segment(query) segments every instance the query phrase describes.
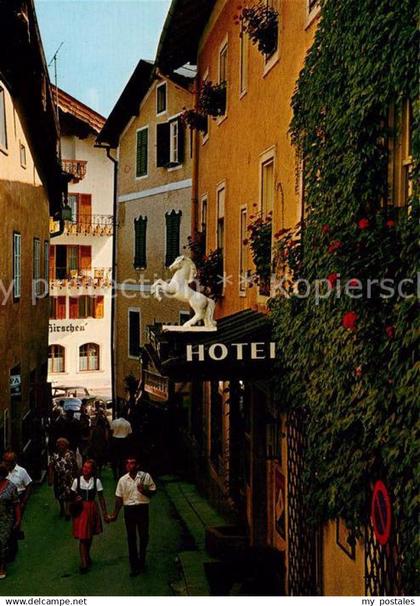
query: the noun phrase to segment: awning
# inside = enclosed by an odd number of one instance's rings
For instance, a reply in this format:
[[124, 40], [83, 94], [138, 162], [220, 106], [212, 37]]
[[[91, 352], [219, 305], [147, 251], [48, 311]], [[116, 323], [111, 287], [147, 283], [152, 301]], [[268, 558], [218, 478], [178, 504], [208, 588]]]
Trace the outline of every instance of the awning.
[[148, 327], [149, 341], [145, 348], [150, 368], [154, 368], [157, 372], [175, 382], [197, 380], [229, 380], [234, 379], [255, 380], [273, 377], [275, 360], [277, 356], [276, 345], [272, 340], [272, 326], [268, 315], [250, 310], [245, 310], [218, 320], [216, 331], [212, 332], [166, 332], [161, 323]]

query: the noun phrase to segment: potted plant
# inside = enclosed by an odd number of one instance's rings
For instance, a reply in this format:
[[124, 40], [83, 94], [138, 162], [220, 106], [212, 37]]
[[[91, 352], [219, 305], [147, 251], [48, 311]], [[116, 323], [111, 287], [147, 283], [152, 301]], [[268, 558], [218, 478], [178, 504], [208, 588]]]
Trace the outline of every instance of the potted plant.
[[207, 117], [201, 113], [193, 109], [184, 109], [180, 119], [184, 125], [196, 130], [200, 131], [204, 133], [207, 132], [208, 126], [207, 121]]
[[271, 264], [272, 248], [272, 214], [271, 212], [264, 216], [260, 213], [251, 217], [251, 222], [248, 226], [248, 232], [249, 236], [244, 242], [245, 245], [249, 244], [251, 249], [253, 261], [255, 266], [255, 270], [254, 279], [255, 283], [259, 285], [260, 295], [269, 296], [270, 292], [270, 285], [272, 262]]
[[226, 109], [226, 83], [214, 84], [210, 81], [206, 81], [202, 83], [199, 95], [198, 106], [199, 112], [205, 115], [216, 117], [224, 116]]
[[278, 40], [278, 26], [279, 14], [277, 10], [260, 0], [257, 4], [251, 7], [247, 7], [241, 8], [241, 12], [235, 19], [236, 24], [241, 24], [242, 32], [248, 34], [253, 44], [257, 45], [258, 50], [266, 56], [271, 56], [277, 48]]

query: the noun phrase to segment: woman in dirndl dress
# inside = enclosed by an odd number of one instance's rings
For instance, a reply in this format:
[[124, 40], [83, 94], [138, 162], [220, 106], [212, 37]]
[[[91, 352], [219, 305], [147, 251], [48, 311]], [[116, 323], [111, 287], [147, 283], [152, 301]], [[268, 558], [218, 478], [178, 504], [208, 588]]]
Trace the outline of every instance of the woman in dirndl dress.
[[73, 537], [79, 540], [80, 566], [80, 573], [87, 573], [92, 563], [90, 552], [93, 536], [102, 533], [102, 524], [100, 512], [96, 500], [96, 496], [98, 498], [105, 521], [109, 522], [105, 500], [103, 496], [103, 487], [100, 479], [96, 477], [96, 466], [93, 460], [88, 459], [83, 463], [81, 475], [74, 480], [71, 488], [73, 496], [73, 503], [80, 503], [81, 507], [80, 513], [73, 518]]

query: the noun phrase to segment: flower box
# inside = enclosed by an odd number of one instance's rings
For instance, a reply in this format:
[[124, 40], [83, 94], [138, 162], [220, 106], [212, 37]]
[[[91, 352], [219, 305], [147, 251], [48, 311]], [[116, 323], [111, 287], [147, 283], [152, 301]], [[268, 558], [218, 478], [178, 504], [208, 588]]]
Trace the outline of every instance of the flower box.
[[278, 27], [279, 15], [277, 10], [261, 1], [254, 6], [243, 8], [240, 14], [236, 19], [237, 23], [242, 25], [242, 32], [247, 33], [254, 45], [257, 45], [258, 50], [265, 55], [269, 57], [277, 50], [278, 42]]

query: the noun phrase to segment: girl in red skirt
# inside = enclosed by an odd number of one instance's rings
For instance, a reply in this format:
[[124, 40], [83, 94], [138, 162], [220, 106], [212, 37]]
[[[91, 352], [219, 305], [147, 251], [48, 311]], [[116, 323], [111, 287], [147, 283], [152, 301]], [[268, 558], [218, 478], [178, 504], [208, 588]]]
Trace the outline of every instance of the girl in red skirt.
[[90, 552], [93, 536], [102, 532], [102, 523], [100, 513], [96, 501], [97, 495], [105, 521], [108, 522], [108, 516], [105, 501], [103, 495], [103, 487], [100, 479], [96, 478], [96, 466], [94, 460], [86, 460], [83, 465], [81, 475], [75, 479], [71, 488], [73, 496], [73, 509], [79, 507], [80, 511], [73, 519], [73, 537], [79, 540], [79, 547], [81, 564], [80, 565], [80, 571], [82, 574], [87, 572], [92, 562], [90, 556]]

